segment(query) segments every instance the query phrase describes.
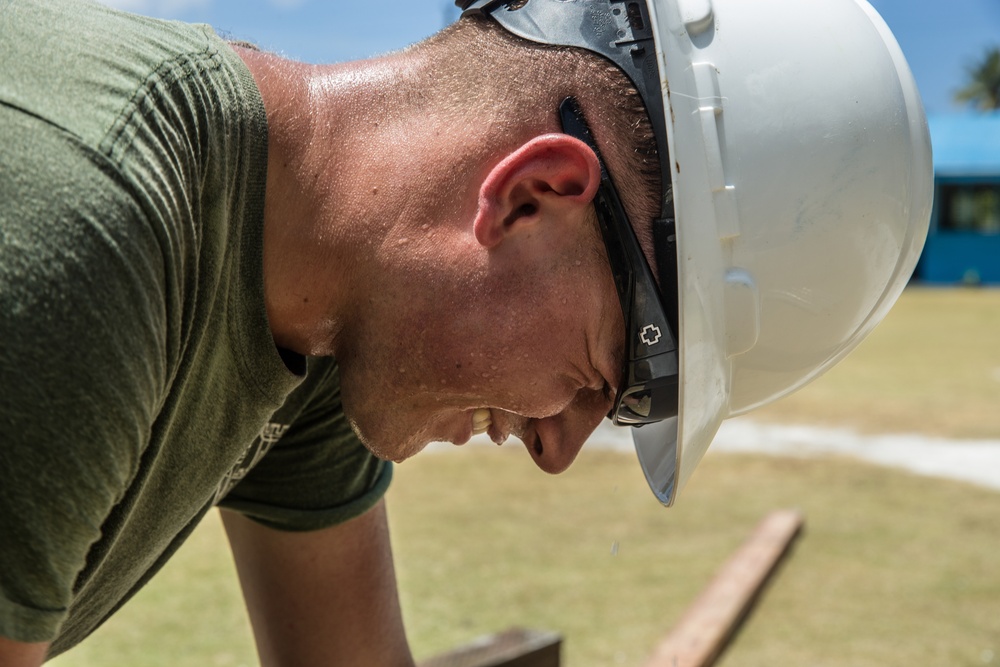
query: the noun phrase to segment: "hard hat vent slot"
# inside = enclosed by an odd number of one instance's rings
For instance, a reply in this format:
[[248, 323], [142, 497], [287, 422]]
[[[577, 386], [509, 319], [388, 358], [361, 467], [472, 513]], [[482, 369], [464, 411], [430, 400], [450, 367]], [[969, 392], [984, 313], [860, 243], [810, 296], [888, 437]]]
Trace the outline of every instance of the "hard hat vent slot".
[[627, 17], [630, 25], [633, 30], [640, 31], [644, 30], [645, 26], [638, 3], [634, 2], [629, 2], [627, 6]]

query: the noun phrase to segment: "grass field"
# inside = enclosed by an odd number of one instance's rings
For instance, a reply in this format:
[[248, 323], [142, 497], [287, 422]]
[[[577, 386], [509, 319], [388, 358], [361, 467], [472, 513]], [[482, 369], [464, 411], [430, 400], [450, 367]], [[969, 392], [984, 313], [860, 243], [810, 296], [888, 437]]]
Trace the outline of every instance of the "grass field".
[[[455, 453], [423, 455], [398, 467], [389, 502], [405, 620], [418, 659], [517, 624], [563, 632], [567, 667], [640, 665], [669, 627], [761, 517], [776, 507], [799, 507], [806, 513], [806, 532], [721, 663], [724, 667], [776, 665], [886, 667], [931, 664], [965, 666], [1000, 664], [1000, 493], [832, 458], [808, 460], [709, 454], [675, 508], [663, 511], [651, 497], [631, 454], [586, 450], [569, 472], [554, 478], [538, 472], [515, 443], [502, 448], [469, 448]], [[913, 431], [957, 436], [1000, 437], [1000, 417], [997, 413], [1000, 359], [993, 343], [1000, 328], [1000, 292], [910, 290], [890, 317], [855, 354], [819, 382], [762, 415], [767, 419], [845, 425], [872, 431]], [[220, 667], [257, 664], [228, 550], [214, 514], [156, 580], [87, 643], [50, 663], [59, 667], [202, 665]]]

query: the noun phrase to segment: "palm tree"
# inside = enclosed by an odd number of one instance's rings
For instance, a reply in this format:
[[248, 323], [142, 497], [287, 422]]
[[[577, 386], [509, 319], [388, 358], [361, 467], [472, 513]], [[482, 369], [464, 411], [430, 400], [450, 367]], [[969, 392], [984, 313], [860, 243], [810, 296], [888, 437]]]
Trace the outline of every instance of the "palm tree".
[[969, 82], [955, 93], [954, 97], [955, 101], [964, 104], [969, 104], [982, 111], [1000, 109], [1000, 47], [992, 47], [985, 52], [981, 61], [966, 67], [966, 72]]

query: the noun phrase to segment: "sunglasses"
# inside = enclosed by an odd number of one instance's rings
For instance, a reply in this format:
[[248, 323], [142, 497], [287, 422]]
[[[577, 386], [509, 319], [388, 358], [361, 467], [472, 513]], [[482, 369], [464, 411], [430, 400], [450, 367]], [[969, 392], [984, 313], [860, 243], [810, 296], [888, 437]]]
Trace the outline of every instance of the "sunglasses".
[[[679, 365], [676, 314], [672, 321], [668, 316], [669, 311], [661, 301], [660, 292], [588, 125], [576, 100], [568, 96], [559, 105], [559, 115], [564, 133], [582, 141], [593, 150], [600, 164], [601, 180], [593, 203], [605, 246], [625, 322], [626, 342], [622, 372], [613, 406], [608, 416], [616, 425], [637, 427], [675, 417], [678, 413]], [[676, 276], [676, 267], [659, 267], [661, 275]], [[670, 247], [656, 255], [676, 258], [675, 247]], [[675, 244], [674, 229], [662, 237], [669, 244]], [[663, 285], [666, 291], [677, 291], [675, 285]]]

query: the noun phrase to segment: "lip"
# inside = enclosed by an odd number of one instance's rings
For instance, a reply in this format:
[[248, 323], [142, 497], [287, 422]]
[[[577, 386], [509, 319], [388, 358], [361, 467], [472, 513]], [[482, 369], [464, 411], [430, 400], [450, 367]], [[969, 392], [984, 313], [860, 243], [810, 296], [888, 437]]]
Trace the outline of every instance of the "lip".
[[523, 435], [529, 427], [530, 419], [512, 413], [501, 410], [495, 411], [491, 410], [491, 425], [486, 433], [492, 441], [498, 445], [502, 445], [513, 436], [514, 437], [523, 440]]
[[471, 409], [459, 413], [460, 417], [457, 429], [454, 433], [454, 437], [449, 440], [456, 446], [462, 446], [469, 442], [473, 435], [473, 430], [472, 419], [475, 409]]
[[453, 445], [460, 446], [464, 445], [472, 438], [472, 433], [471, 414], [461, 413], [464, 418], [465, 416], [464, 422], [460, 424], [456, 431], [454, 437], [450, 439]]

